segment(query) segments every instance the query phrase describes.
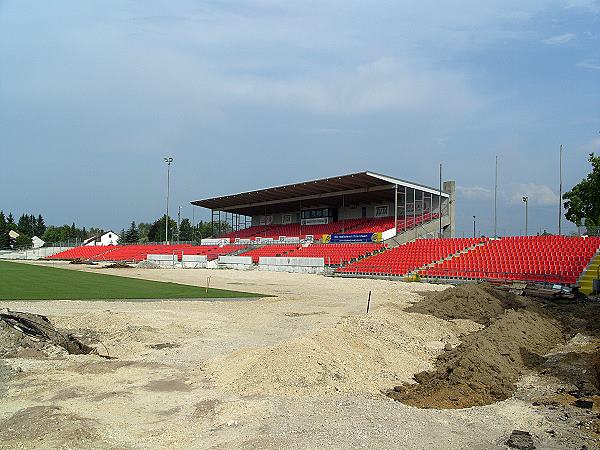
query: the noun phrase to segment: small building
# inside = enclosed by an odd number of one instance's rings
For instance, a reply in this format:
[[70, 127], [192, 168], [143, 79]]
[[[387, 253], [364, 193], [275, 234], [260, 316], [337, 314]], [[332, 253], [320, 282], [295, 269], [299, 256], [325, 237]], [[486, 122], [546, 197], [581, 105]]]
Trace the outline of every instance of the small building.
[[111, 230], [103, 233], [87, 239], [81, 244], [84, 246], [100, 246], [117, 245], [119, 240], [120, 240], [120, 236], [115, 233]]
[[32, 241], [32, 248], [36, 249], [39, 248], [43, 247], [45, 243], [42, 239], [37, 236], [33, 236]]

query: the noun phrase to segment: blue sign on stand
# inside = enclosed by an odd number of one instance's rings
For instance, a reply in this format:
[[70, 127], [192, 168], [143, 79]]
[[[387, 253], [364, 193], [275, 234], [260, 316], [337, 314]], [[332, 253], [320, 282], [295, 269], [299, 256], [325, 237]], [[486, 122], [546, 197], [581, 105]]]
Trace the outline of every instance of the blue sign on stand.
[[380, 231], [376, 233], [367, 233], [345, 234], [332, 234], [329, 242], [334, 243], [363, 243], [382, 242], [382, 237]]

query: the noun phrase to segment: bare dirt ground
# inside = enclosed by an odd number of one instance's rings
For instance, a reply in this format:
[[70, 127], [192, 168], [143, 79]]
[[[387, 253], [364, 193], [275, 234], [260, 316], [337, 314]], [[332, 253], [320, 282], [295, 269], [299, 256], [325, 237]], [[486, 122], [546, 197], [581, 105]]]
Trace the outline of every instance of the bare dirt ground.
[[[568, 433], [567, 423], [532, 404], [532, 394], [554, 389], [546, 381], [532, 375], [521, 380], [519, 394], [495, 404], [464, 409], [421, 409], [391, 400], [382, 393], [395, 385], [410, 382], [414, 374], [431, 369], [446, 345], [457, 346], [464, 335], [480, 329], [483, 325], [467, 319], [447, 320], [403, 309], [421, 299], [420, 291], [443, 290], [444, 286], [376, 280], [340, 279], [311, 275], [229, 270], [107, 269], [63, 264], [68, 268], [205, 286], [209, 275], [211, 287], [263, 293], [275, 296], [254, 300], [214, 301], [101, 302], [71, 301], [0, 302], [1, 307], [47, 315], [57, 327], [72, 331], [85, 342], [116, 358], [109, 360], [93, 355], [55, 354], [45, 358], [32, 353], [0, 361], [0, 448], [226, 448], [259, 449], [268, 448], [504, 448], [512, 429], [528, 430], [541, 448], [569, 448], [568, 441], [555, 440], [557, 434]], [[368, 291], [372, 291], [371, 312], [365, 314]]]

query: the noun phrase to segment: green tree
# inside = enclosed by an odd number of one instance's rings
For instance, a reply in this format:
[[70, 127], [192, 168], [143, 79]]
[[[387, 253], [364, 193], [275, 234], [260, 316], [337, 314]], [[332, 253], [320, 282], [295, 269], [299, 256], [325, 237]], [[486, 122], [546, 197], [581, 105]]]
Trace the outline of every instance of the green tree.
[[29, 236], [22, 234], [21, 234], [16, 238], [15, 243], [15, 247], [18, 248], [31, 248], [32, 246], [32, 240]]
[[135, 223], [135, 221], [132, 221], [130, 226], [128, 230], [124, 233], [120, 242], [125, 243], [138, 243], [139, 239], [139, 235], [137, 227]]
[[[148, 231], [148, 242], [165, 242], [165, 230], [166, 214], [159, 219], [153, 223], [150, 227]], [[175, 221], [171, 218], [169, 218], [169, 234], [168, 236], [170, 241], [173, 241], [173, 236], [177, 229], [177, 225]]]
[[190, 241], [194, 240], [194, 230], [189, 219], [187, 218], [182, 219], [182, 220], [180, 224], [179, 235], [179, 240], [184, 241]]
[[31, 224], [29, 215], [27, 215], [23, 214], [19, 219], [17, 225], [17, 232], [22, 235], [32, 236], [31, 235]]
[[0, 249], [5, 249], [10, 247], [10, 239], [8, 233], [9, 229], [7, 228], [6, 219], [4, 214], [3, 211], [0, 211]]
[[6, 218], [6, 227], [8, 231], [13, 230], [13, 231], [17, 231], [17, 226], [15, 223], [14, 218], [12, 213], [9, 213], [7, 217]]
[[34, 234], [39, 237], [43, 236], [45, 232], [46, 228], [45, 222], [41, 214], [39, 214], [34, 226], [35, 232]]
[[564, 205], [566, 210], [565, 215], [566, 219], [579, 226], [585, 225], [589, 233], [597, 233], [600, 228], [600, 156], [596, 156], [591, 152], [588, 160], [592, 166], [592, 171], [588, 174], [586, 178], [576, 185], [568, 192], [563, 195]]
[[139, 223], [138, 226], [138, 234], [139, 236], [138, 241], [141, 243], [145, 243], [149, 242], [148, 236], [149, 232], [149, 230], [152, 224], [148, 223]]

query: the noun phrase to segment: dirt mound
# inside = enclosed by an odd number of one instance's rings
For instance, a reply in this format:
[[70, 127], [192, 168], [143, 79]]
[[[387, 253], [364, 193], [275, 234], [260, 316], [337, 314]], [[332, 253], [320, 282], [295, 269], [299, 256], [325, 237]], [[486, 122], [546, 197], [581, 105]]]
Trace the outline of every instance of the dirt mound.
[[[84, 344], [71, 334], [57, 330], [47, 317], [36, 314], [12, 311], [3, 308], [0, 312], [0, 357], [18, 356], [22, 354], [43, 356], [48, 353], [55, 353], [58, 347], [62, 348], [71, 354], [89, 354], [96, 350]], [[30, 350], [34, 350], [33, 354]]]
[[493, 287], [487, 284], [465, 284], [438, 292], [427, 293], [422, 301], [408, 308], [407, 311], [428, 314], [447, 320], [458, 319], [468, 319], [487, 326], [495, 319], [499, 317], [508, 309], [532, 308], [535, 304], [527, 299]]
[[520, 309], [506, 311], [503, 315], [486, 328], [466, 336], [460, 346], [443, 354], [438, 358], [435, 371], [417, 373], [414, 378], [418, 384], [398, 386], [387, 396], [407, 404], [425, 408], [462, 408], [493, 403], [510, 397], [515, 389], [515, 383], [526, 368], [531, 368], [543, 362], [543, 355], [565, 340], [560, 323], [546, 315], [535, 312]]
[[210, 362], [216, 380], [227, 385], [242, 395], [257, 395], [272, 394], [297, 396], [365, 392], [377, 394], [396, 380], [410, 381], [413, 373], [431, 368], [431, 361], [447, 343], [454, 345], [459, 343], [457, 336], [474, 329], [468, 324], [457, 324], [432, 320], [428, 317], [405, 313], [401, 308], [393, 305], [382, 305], [375, 311], [366, 315], [349, 317], [333, 327], [324, 328], [300, 338], [287, 340], [273, 347], [244, 349]]

